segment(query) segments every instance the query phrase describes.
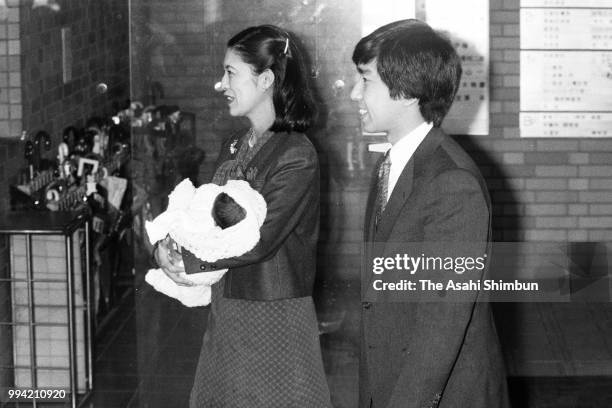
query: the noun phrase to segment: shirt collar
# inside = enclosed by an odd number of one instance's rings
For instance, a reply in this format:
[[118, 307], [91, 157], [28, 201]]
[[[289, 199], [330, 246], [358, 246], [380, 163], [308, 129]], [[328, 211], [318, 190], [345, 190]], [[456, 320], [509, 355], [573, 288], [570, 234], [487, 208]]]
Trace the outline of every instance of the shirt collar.
[[433, 127], [432, 123], [423, 122], [402, 138], [393, 145], [391, 147], [389, 152], [392, 166], [397, 168], [397, 164], [402, 169], [410, 159], [418, 147]]

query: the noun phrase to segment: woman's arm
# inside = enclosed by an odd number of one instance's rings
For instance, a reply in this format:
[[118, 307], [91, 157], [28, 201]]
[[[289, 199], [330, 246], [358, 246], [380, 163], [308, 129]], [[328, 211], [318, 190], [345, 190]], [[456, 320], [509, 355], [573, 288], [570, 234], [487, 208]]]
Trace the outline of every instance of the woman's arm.
[[292, 146], [278, 157], [269, 177], [260, 192], [267, 203], [267, 216], [260, 230], [260, 241], [252, 250], [240, 256], [223, 259], [213, 262], [203, 262], [184, 248], [182, 252], [185, 270], [188, 274], [242, 266], [253, 264], [272, 258], [288, 236], [299, 222], [307, 206], [311, 205], [312, 200], [318, 193], [318, 182], [319, 173], [317, 155], [310, 142]]

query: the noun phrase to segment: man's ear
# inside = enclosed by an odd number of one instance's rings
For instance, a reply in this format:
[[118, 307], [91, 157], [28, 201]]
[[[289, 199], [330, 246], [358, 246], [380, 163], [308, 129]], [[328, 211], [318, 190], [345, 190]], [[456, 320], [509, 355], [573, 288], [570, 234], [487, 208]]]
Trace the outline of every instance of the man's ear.
[[261, 73], [258, 78], [258, 86], [264, 91], [272, 87], [275, 79], [275, 75], [274, 74], [270, 69], [267, 69]]

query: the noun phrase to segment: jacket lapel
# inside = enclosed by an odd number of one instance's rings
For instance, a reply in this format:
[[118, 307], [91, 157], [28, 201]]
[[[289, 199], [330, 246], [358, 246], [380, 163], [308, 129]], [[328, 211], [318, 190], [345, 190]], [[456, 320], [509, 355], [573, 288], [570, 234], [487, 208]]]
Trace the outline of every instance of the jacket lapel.
[[247, 165], [245, 171], [250, 168], [258, 169], [263, 168], [263, 164], [266, 162], [268, 157], [272, 154], [285, 138], [283, 136], [288, 135], [283, 132], [281, 133], [275, 133], [262, 145], [260, 149], [251, 160]]
[[421, 174], [424, 165], [434, 151], [440, 144], [444, 136], [443, 132], [438, 128], [432, 128], [406, 165], [401, 174], [395, 186], [383, 213], [378, 227], [374, 235], [374, 240], [381, 242], [387, 241], [394, 225], [401, 212], [401, 210], [412, 193], [415, 182]]

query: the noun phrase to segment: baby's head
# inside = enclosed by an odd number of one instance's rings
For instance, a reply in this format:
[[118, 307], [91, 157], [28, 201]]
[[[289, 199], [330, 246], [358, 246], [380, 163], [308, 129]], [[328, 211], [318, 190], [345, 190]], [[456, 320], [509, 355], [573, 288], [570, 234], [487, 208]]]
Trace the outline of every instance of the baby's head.
[[217, 226], [223, 229], [236, 225], [246, 217], [246, 210], [236, 202], [232, 197], [225, 193], [220, 193], [215, 199], [212, 210], [212, 216]]

